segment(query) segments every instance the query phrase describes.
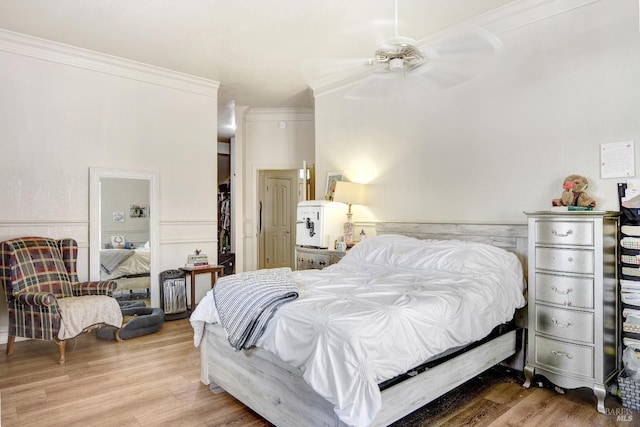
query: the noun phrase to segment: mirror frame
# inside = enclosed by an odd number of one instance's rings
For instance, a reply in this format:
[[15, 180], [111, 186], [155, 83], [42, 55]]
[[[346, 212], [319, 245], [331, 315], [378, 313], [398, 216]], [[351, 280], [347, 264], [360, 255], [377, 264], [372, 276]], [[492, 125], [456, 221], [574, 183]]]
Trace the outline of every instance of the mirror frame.
[[89, 225], [90, 235], [89, 263], [90, 269], [90, 281], [100, 281], [100, 233], [101, 223], [100, 200], [100, 178], [140, 179], [149, 181], [149, 205], [150, 213], [149, 217], [150, 259], [150, 294], [152, 307], [159, 307], [160, 299], [159, 274], [159, 191], [158, 176], [157, 172], [90, 167], [90, 221]]

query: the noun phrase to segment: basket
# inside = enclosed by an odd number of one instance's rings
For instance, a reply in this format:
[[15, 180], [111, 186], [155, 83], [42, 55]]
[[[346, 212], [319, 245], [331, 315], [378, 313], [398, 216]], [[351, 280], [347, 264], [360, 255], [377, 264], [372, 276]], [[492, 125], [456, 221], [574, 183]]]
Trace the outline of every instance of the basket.
[[627, 377], [624, 371], [618, 376], [618, 386], [621, 394], [622, 404], [624, 407], [636, 410], [640, 410], [640, 383], [633, 380]]

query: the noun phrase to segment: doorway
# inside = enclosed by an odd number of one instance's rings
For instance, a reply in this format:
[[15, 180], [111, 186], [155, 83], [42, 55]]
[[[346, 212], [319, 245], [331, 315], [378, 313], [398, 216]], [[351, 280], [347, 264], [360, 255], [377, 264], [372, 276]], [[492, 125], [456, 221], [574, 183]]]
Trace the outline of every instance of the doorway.
[[287, 267], [294, 268], [295, 234], [296, 209], [298, 200], [298, 170], [259, 170], [258, 225], [259, 240], [258, 249], [258, 269], [269, 268]]

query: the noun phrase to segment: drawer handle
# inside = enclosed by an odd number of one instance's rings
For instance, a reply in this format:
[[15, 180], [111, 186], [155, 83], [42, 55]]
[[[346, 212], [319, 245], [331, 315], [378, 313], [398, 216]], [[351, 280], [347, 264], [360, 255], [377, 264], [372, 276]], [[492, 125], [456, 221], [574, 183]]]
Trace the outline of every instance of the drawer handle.
[[567, 237], [573, 234], [573, 231], [570, 229], [564, 234], [557, 233], [559, 232], [555, 230], [552, 230], [552, 234], [557, 237]]
[[573, 356], [570, 354], [565, 352], [554, 350], [552, 350], [552, 353], [557, 356], [564, 357], [565, 357], [568, 359], [573, 359]]
[[571, 322], [561, 323], [557, 320], [554, 318], [552, 318], [552, 323], [556, 326], [564, 328], [567, 328], [571, 326], [572, 324]]
[[567, 295], [574, 290], [571, 288], [564, 290], [559, 290], [555, 285], [550, 288], [555, 292], [555, 293], [563, 295]]

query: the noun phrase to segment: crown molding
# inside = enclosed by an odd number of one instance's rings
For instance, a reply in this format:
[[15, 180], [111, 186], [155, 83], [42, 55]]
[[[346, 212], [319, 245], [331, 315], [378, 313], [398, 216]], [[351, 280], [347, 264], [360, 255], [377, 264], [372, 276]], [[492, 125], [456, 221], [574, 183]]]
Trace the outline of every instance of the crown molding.
[[155, 66], [68, 45], [6, 30], [0, 29], [0, 51], [34, 58], [111, 75], [210, 97], [216, 98], [220, 84], [219, 82]]
[[522, 0], [504, 6], [479, 16], [471, 21], [471, 23], [482, 26], [495, 34], [499, 35], [543, 20], [601, 1], [602, 0]]

